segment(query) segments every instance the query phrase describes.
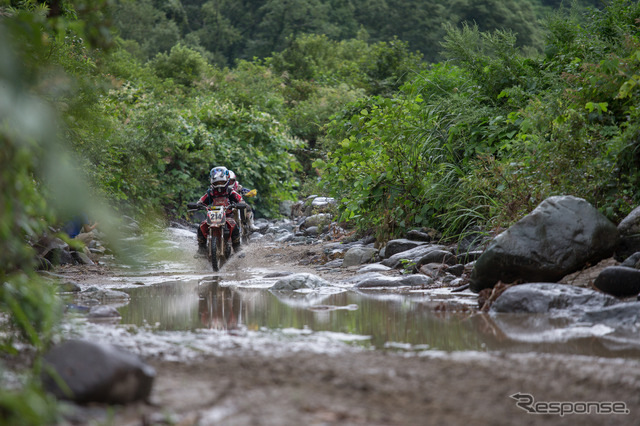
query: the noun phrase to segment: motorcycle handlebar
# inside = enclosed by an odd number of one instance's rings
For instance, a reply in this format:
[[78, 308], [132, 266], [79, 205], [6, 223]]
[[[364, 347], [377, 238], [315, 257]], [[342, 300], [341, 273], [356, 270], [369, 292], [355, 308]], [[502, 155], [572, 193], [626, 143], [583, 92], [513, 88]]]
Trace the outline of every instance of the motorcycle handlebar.
[[[208, 208], [205, 205], [196, 203], [187, 203], [187, 208], [189, 212], [201, 210], [205, 210]], [[228, 207], [235, 208], [241, 210], [247, 209], [247, 205], [243, 202], [239, 203], [232, 204]]]

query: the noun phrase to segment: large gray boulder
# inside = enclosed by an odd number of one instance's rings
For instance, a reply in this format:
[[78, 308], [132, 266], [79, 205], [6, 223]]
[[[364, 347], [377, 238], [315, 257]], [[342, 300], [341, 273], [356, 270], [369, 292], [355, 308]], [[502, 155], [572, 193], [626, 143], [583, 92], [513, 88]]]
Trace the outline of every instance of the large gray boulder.
[[476, 262], [471, 276], [470, 289], [477, 292], [485, 288], [491, 288], [499, 281], [509, 283], [519, 280], [527, 282], [555, 282], [568, 274], [578, 270], [590, 262], [594, 263], [611, 256], [618, 242], [619, 235], [616, 226], [585, 200], [571, 196], [554, 196], [544, 201], [533, 211], [494, 239], [486, 250]]
[[[155, 370], [133, 354], [124, 351], [114, 346], [99, 343], [80, 340], [69, 340], [54, 348], [44, 356], [44, 367], [42, 371], [42, 379], [45, 389], [58, 398], [71, 400], [80, 403], [86, 403], [93, 402], [115, 404], [124, 404], [137, 401], [147, 401], [150, 395], [155, 375]], [[61, 388], [61, 382], [65, 384], [67, 389]]]
[[618, 300], [611, 296], [590, 289], [563, 284], [549, 283], [528, 283], [510, 287], [501, 294], [491, 306], [491, 311], [501, 313], [537, 313], [564, 312], [568, 314], [600, 309], [617, 304]]

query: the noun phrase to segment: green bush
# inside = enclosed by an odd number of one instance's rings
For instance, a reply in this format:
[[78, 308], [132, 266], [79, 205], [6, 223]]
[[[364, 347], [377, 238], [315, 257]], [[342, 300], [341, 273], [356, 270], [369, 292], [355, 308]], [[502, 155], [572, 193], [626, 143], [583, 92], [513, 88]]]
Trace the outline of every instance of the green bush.
[[188, 87], [194, 86], [196, 82], [203, 78], [208, 67], [207, 60], [198, 52], [188, 47], [177, 44], [171, 48], [170, 53], [158, 53], [150, 63], [157, 76], [166, 79], [170, 78], [176, 83]]

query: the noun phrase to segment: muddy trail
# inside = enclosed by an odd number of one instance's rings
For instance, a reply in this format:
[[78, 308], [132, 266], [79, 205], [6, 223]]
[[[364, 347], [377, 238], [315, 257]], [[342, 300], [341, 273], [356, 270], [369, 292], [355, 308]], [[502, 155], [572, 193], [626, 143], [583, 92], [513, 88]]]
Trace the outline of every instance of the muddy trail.
[[[640, 406], [640, 357], [637, 350], [613, 350], [592, 328], [568, 338], [562, 333], [549, 339], [549, 323], [542, 319], [524, 331], [526, 338], [518, 339], [504, 331], [505, 324], [477, 310], [477, 295], [465, 292], [452, 296], [448, 290], [392, 289], [356, 292], [345, 284], [357, 271], [352, 268], [324, 268], [312, 260], [323, 256], [323, 244], [252, 243], [214, 275], [204, 259], [196, 258], [193, 231], [172, 228], [137, 269], [107, 262], [94, 266], [60, 268], [59, 274], [87, 289], [104, 289], [126, 292], [131, 299], [107, 302], [121, 314], [115, 320], [93, 321], [80, 314], [66, 316], [64, 335], [112, 343], [139, 355], [157, 370], [150, 401], [123, 406], [72, 406], [68, 424], [157, 425], [247, 425], [354, 424], [377, 425], [458, 424], [487, 425], [512, 424], [636, 424]], [[282, 296], [268, 290], [282, 273], [310, 272], [334, 284], [332, 290], [296, 292]]]

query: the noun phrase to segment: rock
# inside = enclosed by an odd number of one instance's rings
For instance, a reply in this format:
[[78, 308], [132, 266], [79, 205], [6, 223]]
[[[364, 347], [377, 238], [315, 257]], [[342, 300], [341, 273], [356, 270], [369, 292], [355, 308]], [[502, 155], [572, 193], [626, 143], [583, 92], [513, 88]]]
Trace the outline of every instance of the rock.
[[434, 250], [429, 252], [423, 256], [417, 261], [415, 266], [416, 270], [419, 270], [421, 266], [426, 264], [433, 263], [445, 264], [450, 265], [454, 265], [458, 263], [456, 256], [449, 251], [445, 250]]
[[419, 269], [419, 273], [426, 276], [430, 277], [433, 279], [437, 279], [445, 274], [446, 268], [442, 263], [429, 263], [422, 265]]
[[54, 265], [58, 265], [75, 264], [76, 262], [72, 255], [68, 250], [68, 246], [66, 249], [56, 247], [48, 250], [46, 255], [43, 257]]
[[626, 297], [635, 296], [640, 293], [640, 270], [634, 268], [623, 266], [610, 266], [601, 271], [594, 283], [594, 286], [605, 293], [618, 297]]
[[402, 286], [410, 286], [414, 287], [419, 286], [429, 286], [433, 284], [434, 280], [427, 276], [420, 274], [413, 274], [401, 277], [400, 282]]
[[67, 281], [67, 282], [58, 283], [57, 286], [57, 292], [62, 293], [66, 293], [71, 292], [76, 293], [81, 291], [81, 289], [80, 285], [74, 282]]
[[555, 196], [543, 201], [535, 210], [495, 238], [487, 249], [476, 262], [471, 276], [470, 289], [475, 292], [492, 287], [499, 281], [509, 283], [519, 280], [532, 282], [539, 281], [555, 282], [566, 275], [578, 270], [589, 262], [595, 263], [611, 255], [618, 242], [618, 230], [612, 223], [585, 200], [571, 196]]
[[616, 260], [620, 261], [624, 260], [635, 253], [640, 251], [640, 233], [635, 235], [626, 235], [621, 237], [615, 251], [615, 256]]
[[397, 239], [389, 241], [385, 247], [385, 257], [391, 257], [396, 254], [410, 250], [415, 248], [419, 246], [423, 246], [429, 243], [421, 241], [414, 241], [406, 239]]
[[561, 311], [568, 313], [582, 312], [611, 306], [619, 302], [615, 298], [593, 290], [564, 284], [550, 283], [529, 283], [511, 286], [500, 295], [491, 306], [491, 311], [501, 313], [545, 313]]
[[381, 264], [382, 263], [372, 263], [374, 264], [369, 264], [364, 266], [358, 270], [358, 274], [362, 274], [372, 272], [384, 272], [393, 269], [389, 267]]
[[431, 242], [433, 237], [429, 234], [425, 232], [423, 232], [419, 230], [410, 230], [407, 234], [407, 239], [413, 241], [427, 242]]
[[359, 241], [365, 246], [370, 244], [373, 245], [375, 244], [376, 240], [374, 236], [368, 235], [370, 236], [366, 236]]
[[69, 245], [61, 239], [56, 237], [45, 235], [38, 240], [34, 245], [34, 247], [37, 251], [40, 256], [50, 258], [48, 255], [52, 250], [58, 250], [69, 251]]
[[292, 241], [295, 237], [293, 233], [286, 231], [279, 233], [277, 237], [273, 240], [276, 242], [285, 242]]
[[437, 250], [446, 250], [446, 247], [441, 245], [421, 244], [412, 249], [400, 252], [389, 257], [381, 262], [384, 265], [393, 268], [401, 267], [404, 260], [410, 264], [415, 264], [420, 259], [432, 251]]
[[249, 242], [255, 242], [263, 240], [265, 237], [266, 236], [261, 233], [251, 233], [249, 237]]
[[291, 219], [296, 219], [303, 216], [304, 214], [305, 202], [303, 201], [299, 201], [297, 202], [292, 204], [290, 208], [290, 215]]
[[305, 228], [316, 226], [316, 227], [325, 225], [325, 229], [331, 221], [331, 214], [321, 213], [307, 217], [304, 223]]
[[392, 277], [377, 273], [368, 273], [356, 276], [347, 282], [353, 283], [355, 288], [392, 287], [396, 287], [409, 286], [413, 287], [418, 286], [428, 286], [433, 284], [433, 280], [426, 276], [417, 274], [415, 275], [409, 275], [401, 277]]
[[633, 235], [640, 234], [640, 206], [637, 207], [628, 215], [620, 222], [617, 228], [621, 236], [628, 236]]
[[309, 227], [304, 230], [304, 234], [310, 236], [317, 236], [319, 232], [319, 231], [317, 226], [312, 226], [310, 227]]
[[446, 272], [458, 277], [462, 276], [465, 270], [465, 265], [461, 264], [455, 264], [457, 265], [452, 265], [447, 268]]
[[106, 305], [100, 305], [98, 306], [94, 306], [89, 310], [88, 317], [92, 319], [106, 319], [121, 318], [120, 313], [114, 307]]
[[94, 265], [94, 263], [85, 253], [76, 251], [72, 251], [71, 254], [77, 263], [85, 265]]
[[267, 219], [261, 218], [254, 220], [254, 225], [259, 228], [267, 228], [270, 226], [270, 222]]
[[637, 252], [630, 256], [626, 259], [624, 261], [620, 266], [624, 266], [633, 268], [638, 269], [640, 269], [640, 252]]
[[315, 275], [308, 273], [298, 273], [296, 274], [288, 275], [278, 280], [270, 289], [274, 291], [289, 291], [301, 289], [317, 289], [315, 288], [330, 286], [329, 282]]
[[337, 259], [333, 260], [324, 264], [323, 266], [327, 268], [339, 268], [343, 266], [344, 262], [344, 260], [342, 259]]
[[638, 322], [640, 324], [640, 302], [631, 302], [627, 303], [621, 303], [608, 307], [597, 310], [593, 310], [585, 313], [581, 319], [583, 322], [594, 323], [601, 323], [612, 326], [613, 328], [626, 327], [632, 327], [635, 335]]
[[559, 283], [588, 288], [593, 288], [593, 283], [602, 270], [609, 266], [617, 266], [618, 264], [613, 257], [602, 260], [597, 264], [582, 269], [566, 276], [557, 282]]
[[[95, 402], [113, 404], [125, 404], [137, 401], [147, 401], [150, 395], [155, 375], [155, 370], [136, 356], [110, 345], [80, 340], [69, 340], [49, 351], [44, 357], [44, 367], [42, 371], [42, 379], [44, 388], [58, 398], [71, 400], [80, 403]], [[50, 367], [69, 388], [70, 394], [64, 392], [49, 372]]]
[[108, 250], [104, 247], [102, 246], [98, 246], [94, 247], [89, 247], [89, 252], [93, 254], [102, 255], [104, 255], [107, 251]]
[[277, 232], [284, 231], [293, 232], [294, 228], [295, 225], [293, 221], [289, 219], [284, 219], [276, 221], [273, 225], [273, 227]]
[[78, 295], [84, 299], [94, 299], [99, 301], [103, 303], [115, 302], [120, 301], [126, 301], [130, 300], [130, 296], [126, 293], [119, 291], [106, 289], [102, 289], [95, 287], [90, 287]]
[[280, 272], [274, 272], [266, 274], [263, 278], [279, 278], [292, 275], [294, 273], [292, 272], [286, 271], [282, 271]]
[[360, 247], [352, 247], [345, 253], [343, 267], [347, 267], [356, 266], [364, 263], [368, 263], [372, 261], [378, 252], [378, 250], [374, 248]]
[[311, 202], [312, 207], [321, 208], [323, 208], [332, 205], [336, 203], [335, 199], [331, 197], [318, 197], [313, 199], [312, 204]]
[[400, 277], [392, 277], [375, 272], [369, 272], [361, 275], [357, 275], [347, 281], [349, 283], [353, 284], [355, 288], [385, 287], [390, 287], [399, 286]]
[[295, 203], [294, 201], [288, 200], [284, 200], [279, 203], [279, 212], [282, 216], [289, 217], [292, 215], [292, 208]]

